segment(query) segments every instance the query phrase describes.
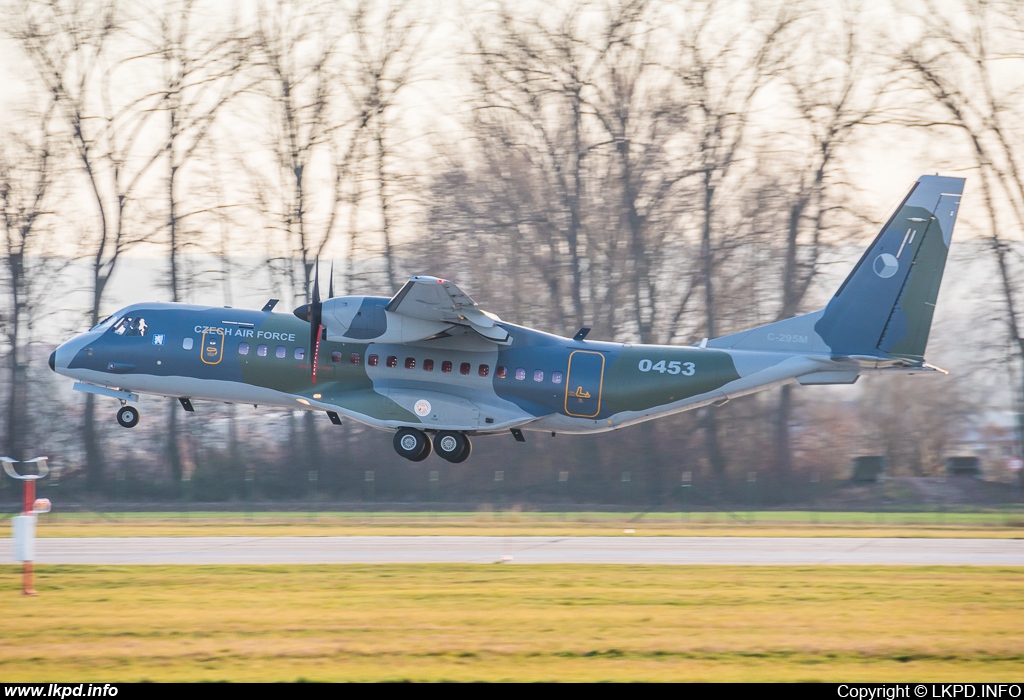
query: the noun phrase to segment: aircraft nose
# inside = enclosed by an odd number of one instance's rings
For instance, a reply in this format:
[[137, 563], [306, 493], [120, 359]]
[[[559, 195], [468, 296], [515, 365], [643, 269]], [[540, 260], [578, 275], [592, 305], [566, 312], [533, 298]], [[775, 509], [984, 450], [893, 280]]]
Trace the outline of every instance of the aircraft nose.
[[66, 374], [70, 364], [73, 359], [85, 343], [80, 336], [59, 345], [50, 355], [48, 361], [51, 370], [59, 374]]

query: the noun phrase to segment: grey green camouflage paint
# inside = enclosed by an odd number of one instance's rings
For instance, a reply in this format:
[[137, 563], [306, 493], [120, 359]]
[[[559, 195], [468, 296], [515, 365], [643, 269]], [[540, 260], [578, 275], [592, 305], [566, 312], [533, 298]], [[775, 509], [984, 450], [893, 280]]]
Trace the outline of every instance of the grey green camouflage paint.
[[[570, 339], [503, 322], [469, 328], [392, 312], [397, 305], [386, 297], [349, 297], [324, 302], [326, 338], [321, 344], [317, 383], [310, 382], [309, 324], [288, 314], [175, 304], [137, 304], [121, 310], [108, 322], [61, 345], [51, 359], [55, 370], [90, 386], [129, 392], [336, 412], [379, 428], [415, 427], [429, 431], [458, 430], [478, 434], [515, 428], [595, 433], [794, 381], [806, 384], [850, 383], [865, 371], [927, 371], [923, 357], [964, 180], [926, 175], [919, 180], [824, 310], [686, 347], [623, 344]], [[145, 318], [148, 328], [144, 336], [117, 335], [113, 324], [124, 317]], [[445, 361], [453, 363], [451, 372], [441, 371]], [[378, 357], [376, 367], [367, 363], [370, 354]]]

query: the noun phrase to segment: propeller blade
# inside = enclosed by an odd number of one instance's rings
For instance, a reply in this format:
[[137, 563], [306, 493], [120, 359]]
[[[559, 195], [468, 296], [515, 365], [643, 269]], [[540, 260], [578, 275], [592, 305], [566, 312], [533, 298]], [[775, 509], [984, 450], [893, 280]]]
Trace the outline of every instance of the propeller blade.
[[322, 333], [322, 303], [319, 290], [319, 261], [317, 257], [314, 269], [314, 282], [312, 290], [312, 299], [309, 307], [308, 319], [310, 323], [310, 349], [312, 357], [310, 362], [312, 383], [316, 383], [316, 378], [319, 350]]
[[328, 298], [334, 298], [333, 272], [334, 264], [332, 260], [331, 264], [330, 273], [329, 287]]
[[[312, 383], [316, 384], [317, 376], [317, 371], [318, 361], [322, 331], [322, 326], [318, 325], [315, 330], [315, 341], [311, 342], [312, 350], [311, 375]], [[311, 324], [311, 330], [314, 328]]]
[[315, 306], [315, 304], [319, 304], [320, 300], [318, 280], [318, 258], [316, 259], [314, 270], [314, 283], [312, 293], [312, 302]]

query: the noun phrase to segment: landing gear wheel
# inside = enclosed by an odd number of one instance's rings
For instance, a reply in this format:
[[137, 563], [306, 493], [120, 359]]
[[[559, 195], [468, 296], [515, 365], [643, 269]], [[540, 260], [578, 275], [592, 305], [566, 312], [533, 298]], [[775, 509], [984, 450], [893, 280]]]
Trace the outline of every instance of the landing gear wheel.
[[117, 422], [123, 427], [128, 428], [132, 428], [136, 426], [140, 419], [140, 414], [138, 410], [131, 406], [122, 406], [117, 413]]
[[393, 442], [396, 452], [401, 456], [411, 461], [418, 462], [424, 460], [431, 453], [431, 442], [423, 432], [409, 428], [402, 428], [396, 434]]
[[459, 463], [465, 460], [471, 452], [471, 444], [468, 437], [462, 433], [450, 431], [441, 431], [434, 436], [434, 448], [437, 454], [446, 460], [453, 463]]

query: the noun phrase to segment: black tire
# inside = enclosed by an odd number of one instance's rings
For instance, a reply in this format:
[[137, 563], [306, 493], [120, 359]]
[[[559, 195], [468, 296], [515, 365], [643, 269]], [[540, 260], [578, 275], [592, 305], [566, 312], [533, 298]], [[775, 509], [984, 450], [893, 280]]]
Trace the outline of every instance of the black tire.
[[472, 453], [472, 444], [469, 437], [464, 435], [465, 445], [460, 454], [456, 457], [449, 460], [453, 463], [460, 463], [466, 461]]
[[448, 461], [453, 462], [462, 461], [458, 459], [466, 449], [468, 439], [464, 434], [451, 431], [441, 431], [436, 434], [433, 439], [433, 447], [437, 455]]
[[116, 417], [119, 424], [123, 427], [128, 428], [132, 428], [136, 426], [140, 419], [140, 414], [138, 410], [131, 406], [123, 406], [118, 411]]
[[402, 428], [397, 432], [393, 441], [394, 448], [399, 455], [411, 461], [416, 462], [424, 460], [431, 453], [431, 445], [430, 441], [424, 433], [418, 430], [407, 428]]

